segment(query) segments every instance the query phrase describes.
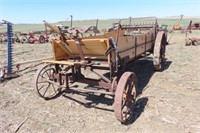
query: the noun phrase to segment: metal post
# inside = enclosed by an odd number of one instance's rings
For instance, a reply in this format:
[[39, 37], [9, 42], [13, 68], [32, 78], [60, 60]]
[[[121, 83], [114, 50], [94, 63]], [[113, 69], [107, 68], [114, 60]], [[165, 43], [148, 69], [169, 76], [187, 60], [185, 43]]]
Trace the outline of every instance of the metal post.
[[131, 24], [132, 17], [129, 17], [129, 27]]
[[11, 23], [7, 23], [7, 75], [11, 75], [12, 73], [12, 33], [13, 35], [12, 28], [12, 24]]
[[96, 26], [95, 37], [96, 35], [97, 30], [98, 28], [98, 18], [96, 21]]
[[70, 15], [71, 19], [70, 26], [72, 29], [72, 25], [73, 17], [74, 16]]

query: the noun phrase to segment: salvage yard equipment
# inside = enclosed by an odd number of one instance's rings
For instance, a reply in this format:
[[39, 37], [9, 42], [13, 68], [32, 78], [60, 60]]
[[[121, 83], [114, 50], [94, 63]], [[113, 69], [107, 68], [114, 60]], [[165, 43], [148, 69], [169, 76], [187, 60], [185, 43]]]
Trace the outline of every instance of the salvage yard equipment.
[[34, 42], [45, 43], [46, 41], [46, 39], [44, 35], [41, 35], [41, 33], [37, 34], [34, 32], [33, 33], [29, 33], [28, 43], [29, 42], [31, 44], [36, 43]]
[[186, 38], [185, 41], [185, 46], [195, 45], [194, 46], [200, 45], [200, 38], [196, 37], [192, 37], [190, 38]]
[[4, 33], [0, 33], [0, 43], [1, 43], [5, 44], [7, 41], [7, 33], [5, 31]]
[[187, 30], [200, 30], [200, 23], [192, 23], [192, 20], [191, 20], [187, 28]]
[[23, 43], [21, 44], [26, 43], [28, 42], [27, 34], [28, 35], [27, 33], [15, 32], [15, 36], [16, 36], [15, 42], [19, 43]]
[[[1, 20], [3, 21], [2, 23], [7, 25], [7, 33], [6, 31], [7, 37], [7, 49], [5, 50], [0, 50], [0, 52], [5, 52], [1, 54], [0, 55], [1, 56], [6, 56], [6, 61], [7, 59], [6, 63], [2, 64], [0, 64], [0, 83], [6, 79], [11, 78], [17, 77], [19, 75], [16, 75], [16, 71], [13, 71], [13, 66], [16, 66], [17, 69], [19, 69], [20, 65], [36, 62], [41, 61], [45, 59], [50, 59], [53, 57], [49, 57], [43, 58], [45, 57], [38, 59], [30, 60], [18, 62], [13, 62], [13, 55], [16, 55], [26, 53], [30, 51], [14, 52], [13, 51], [13, 32], [12, 28], [13, 24], [10, 22], [5, 20]], [[20, 35], [24, 35], [25, 34], [19, 33]], [[6, 52], [8, 53], [5, 53]]]
[[180, 18], [177, 24], [173, 25], [173, 30], [182, 30], [182, 27], [180, 25], [181, 20], [183, 19], [183, 15], [180, 15]]
[[[60, 35], [52, 41], [52, 45], [54, 58], [53, 60], [43, 60], [46, 64], [40, 68], [38, 70], [35, 75], [34, 82], [35, 89], [36, 89], [39, 96], [47, 100], [54, 98], [59, 95], [62, 89], [64, 89], [88, 93], [95, 93], [112, 96], [114, 99], [114, 112], [115, 116], [121, 123], [125, 123], [129, 121], [133, 114], [133, 108], [136, 101], [136, 92], [138, 88], [138, 81], [135, 72], [124, 72], [126, 66], [130, 63], [150, 53], [153, 53], [153, 63], [155, 70], [162, 71], [164, 66], [166, 41], [166, 36], [164, 31], [158, 31], [157, 17], [149, 17], [145, 18], [138, 18], [141, 19], [150, 20], [154, 22], [143, 24], [123, 24], [124, 19], [121, 20], [110, 29], [107, 33], [97, 35], [94, 29], [94, 34], [87, 34], [87, 31], [92, 27], [77, 27], [69, 28], [68, 33], [64, 33], [58, 28], [46, 22], [45, 25], [58, 34]], [[98, 86], [104, 88], [88, 89], [77, 88], [73, 86], [76, 82], [85, 83], [91, 86]], [[97, 79], [89, 78], [81, 72], [86, 69], [100, 78]], [[109, 73], [109, 77], [95, 70], [107, 70]]]
[[[14, 32], [12, 36], [12, 43], [20, 43], [25, 44], [23, 43], [28, 43], [32, 44], [37, 42], [38, 43], [44, 43], [49, 42], [49, 36], [52, 34], [48, 32], [50, 31], [35, 31], [33, 32], [26, 33], [18, 32]], [[0, 33], [0, 43], [6, 44], [7, 40], [7, 34], [6, 32], [4, 33]]]

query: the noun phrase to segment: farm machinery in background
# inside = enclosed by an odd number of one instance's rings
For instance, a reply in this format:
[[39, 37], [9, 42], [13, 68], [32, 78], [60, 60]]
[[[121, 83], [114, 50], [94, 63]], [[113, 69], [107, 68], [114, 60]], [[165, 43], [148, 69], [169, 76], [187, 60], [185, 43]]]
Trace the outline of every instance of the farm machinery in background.
[[0, 43], [4, 43], [4, 45], [7, 41], [7, 32], [3, 32], [1, 33], [0, 34]]
[[[0, 56], [1, 56], [5, 57], [3, 61], [0, 65], [0, 83], [4, 81], [6, 79], [17, 77], [19, 76], [16, 74], [19, 69], [19, 68], [21, 65], [36, 62], [41, 61], [45, 59], [50, 59], [53, 57], [49, 57], [37, 59], [24, 61], [18, 62], [14, 62], [13, 57], [13, 55], [16, 55], [26, 53], [30, 51], [14, 52], [13, 45], [14, 41], [19, 41], [23, 42], [27, 41], [27, 37], [26, 39], [27, 34], [18, 32], [15, 34], [13, 34], [13, 23], [10, 22], [5, 20], [2, 20], [2, 22], [0, 22], [0, 24], [5, 24], [7, 29], [7, 32], [3, 33], [0, 34], [2, 38], [3, 37], [6, 36], [6, 39], [2, 39], [5, 44], [6, 42], [6, 46], [7, 48], [3, 50], [1, 48], [0, 51]], [[18, 69], [14, 71], [13, 69], [14, 66]]]
[[39, 43], [43, 43], [48, 42], [48, 36], [46, 32], [47, 31], [38, 31], [36, 32], [30, 32], [28, 35], [28, 41], [31, 45], [32, 44], [36, 42]]
[[[49, 37], [51, 33], [49, 30], [48, 32], [45, 28], [45, 31], [33, 31], [26, 33], [28, 32], [21, 32], [17, 31], [12, 33], [11, 37], [12, 39], [12, 43], [31, 43], [29, 44], [38, 43], [42, 43], [49, 42]], [[7, 43], [7, 32], [0, 32], [0, 43], [5, 44]]]
[[[49, 36], [50, 35], [46, 35], [45, 31], [39, 31], [35, 32], [26, 33], [20, 32], [14, 32], [12, 36], [12, 43], [23, 43], [21, 44], [28, 43], [32, 44], [37, 43], [44, 43], [50, 41], [48, 40]], [[0, 33], [0, 43], [5, 44], [6, 44], [7, 40], [7, 36], [6, 34], [8, 33], [4, 32], [6, 33]]]
[[28, 35], [27, 33], [15, 32], [13, 36], [14, 40], [13, 38], [15, 44], [15, 42], [18, 43], [23, 43], [21, 44], [26, 43], [28, 42], [27, 34]]
[[187, 28], [187, 30], [200, 30], [200, 21], [199, 23], [195, 22], [197, 23], [192, 23], [192, 20], [190, 20], [190, 22]]
[[184, 31], [187, 30], [191, 31], [192, 30], [200, 30], [200, 23], [192, 23], [192, 20], [190, 20], [189, 25], [187, 27], [183, 27], [179, 24], [177, 24], [173, 26], [173, 30], [180, 30]]
[[194, 45], [195, 46], [200, 45], [200, 37], [199, 36], [197, 37], [188, 37], [188, 36], [187, 32], [191, 33], [193, 29], [194, 30], [200, 30], [200, 23], [193, 23], [192, 25], [192, 20], [191, 20], [186, 30], [185, 29], [186, 33], [185, 31], [186, 35], [185, 44], [187, 46]]
[[[44, 31], [32, 31], [28, 33], [20, 32], [14, 32], [12, 36], [12, 43], [22, 43], [22, 44], [26, 43], [35, 44], [33, 43], [38, 43], [42, 44], [43, 43], [50, 42], [51, 39], [58, 35], [54, 35], [56, 34], [51, 32], [51, 31], [46, 30]], [[0, 34], [0, 43], [5, 44], [6, 44], [7, 40], [7, 32], [3, 32], [1, 33]], [[66, 33], [68, 28], [69, 28], [69, 26], [57, 25], [55, 26], [58, 27], [62, 32]]]

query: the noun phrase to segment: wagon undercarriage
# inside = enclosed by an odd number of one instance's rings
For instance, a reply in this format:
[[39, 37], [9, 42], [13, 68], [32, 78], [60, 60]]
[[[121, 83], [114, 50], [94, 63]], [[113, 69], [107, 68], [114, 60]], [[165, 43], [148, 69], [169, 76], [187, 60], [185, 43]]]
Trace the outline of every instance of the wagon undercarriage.
[[[71, 90], [89, 93], [98, 93], [113, 96], [114, 100], [114, 110], [116, 118], [123, 123], [127, 122], [131, 117], [133, 113], [133, 108], [136, 101], [136, 94], [138, 81], [134, 72], [124, 72], [125, 68], [128, 63], [146, 55], [153, 53], [153, 63], [156, 70], [162, 70], [165, 59], [165, 53], [166, 37], [164, 31], [158, 31], [157, 18], [150, 18], [155, 20], [153, 24], [139, 24], [141, 25], [132, 24], [122, 25], [121, 21], [113, 26], [109, 31], [103, 34], [97, 34], [97, 27], [92, 27], [95, 32], [93, 35], [83, 35], [91, 28], [73, 28], [69, 29], [68, 33], [63, 33], [57, 28], [45, 22], [45, 24], [60, 36], [52, 41], [52, 45], [54, 57], [54, 60], [45, 60], [46, 65], [42, 66], [37, 72], [34, 80], [36, 89], [40, 97], [47, 99], [51, 99], [57, 96], [63, 88]], [[78, 82], [87, 84], [91, 86], [97, 86], [102, 87], [97, 89], [89, 89], [73, 87], [73, 84]], [[82, 71], [86, 70], [98, 76], [97, 79], [85, 76]], [[101, 70], [105, 70], [109, 73], [106, 75], [99, 72]]]

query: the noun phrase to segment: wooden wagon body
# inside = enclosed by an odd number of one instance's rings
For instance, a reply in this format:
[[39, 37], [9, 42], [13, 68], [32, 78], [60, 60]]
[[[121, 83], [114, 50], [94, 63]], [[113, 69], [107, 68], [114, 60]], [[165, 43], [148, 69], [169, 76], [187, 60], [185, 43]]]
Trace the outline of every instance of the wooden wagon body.
[[[114, 110], [116, 118], [123, 123], [128, 121], [132, 115], [132, 108], [136, 100], [137, 78], [133, 72], [124, 72], [126, 65], [130, 62], [147, 55], [153, 52], [153, 59], [155, 70], [163, 70], [163, 65], [165, 52], [166, 38], [164, 31], [158, 31], [157, 18], [150, 18], [154, 19], [154, 23], [148, 24], [130, 24], [122, 25], [121, 20], [117, 23], [105, 33], [101, 34], [97, 34], [97, 26], [92, 27], [72, 28], [69, 29], [68, 33], [62, 33], [62, 31], [46, 22], [44, 24], [59, 35], [51, 41], [52, 44], [54, 59], [43, 61], [47, 64], [38, 70], [35, 77], [35, 87], [39, 95], [40, 96], [46, 99], [50, 99], [55, 97], [58, 95], [62, 88], [89, 93], [97, 93], [110, 95], [114, 97]], [[71, 85], [76, 82], [86, 83], [90, 85], [103, 87], [105, 89], [93, 89], [71, 88]], [[86, 78], [82, 71], [86, 69], [98, 76], [99, 79]], [[94, 70], [108, 70], [109, 76], [104, 75]], [[92, 29], [94, 31], [93, 35], [89, 34], [83, 35]]]

